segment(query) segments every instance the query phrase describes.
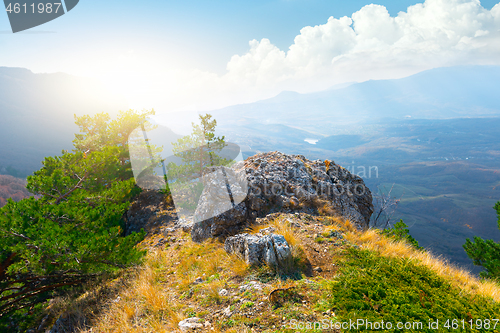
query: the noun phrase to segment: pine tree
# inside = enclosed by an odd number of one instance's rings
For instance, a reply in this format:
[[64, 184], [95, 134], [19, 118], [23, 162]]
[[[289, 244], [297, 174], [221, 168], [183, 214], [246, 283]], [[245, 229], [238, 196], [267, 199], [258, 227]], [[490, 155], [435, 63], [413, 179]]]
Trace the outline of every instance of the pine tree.
[[[473, 242], [468, 238], [463, 246], [468, 255], [473, 261], [474, 265], [483, 266], [486, 270], [485, 272], [481, 272], [480, 275], [484, 277], [500, 280], [500, 243], [497, 243], [492, 240], [483, 240], [482, 238], [475, 236]], [[500, 230], [500, 200], [494, 207], [498, 216], [498, 227]]]
[[214, 166], [229, 165], [232, 160], [223, 157], [220, 153], [227, 146], [224, 136], [220, 137], [215, 135], [216, 120], [209, 114], [204, 115], [206, 116], [199, 115], [200, 121], [200, 125], [192, 123], [192, 133], [177, 140], [177, 142], [172, 143], [174, 156], [182, 162], [172, 163], [168, 163], [168, 173], [169, 189], [173, 192], [174, 201], [182, 213], [192, 214], [197, 205], [200, 196], [203, 190], [202, 178], [209, 168]]
[[183, 163], [176, 170], [176, 176], [187, 180], [198, 179], [202, 177], [207, 167], [226, 164], [228, 161], [218, 155], [218, 154], [226, 145], [224, 136], [220, 137], [215, 137], [215, 127], [218, 125], [215, 119], [211, 120], [212, 116], [209, 113], [204, 116], [199, 115], [200, 121], [199, 125], [192, 123], [192, 133], [179, 139], [177, 142], [173, 143], [173, 149], [174, 155], [181, 158]]
[[38, 307], [47, 299], [64, 292], [66, 288], [141, 262], [144, 252], [134, 246], [145, 237], [143, 231], [125, 236], [123, 216], [131, 199], [138, 190], [132, 177], [126, 150], [129, 132], [144, 124], [149, 113], [138, 113], [131, 110], [120, 113], [118, 120], [111, 120], [107, 114], [100, 114], [94, 117], [75, 118], [83, 133], [76, 135], [74, 152], [65, 151], [59, 156], [45, 158], [42, 168], [27, 178], [27, 189], [36, 196], [16, 202], [10, 200], [0, 211], [0, 331], [8, 316], [20, 316]]

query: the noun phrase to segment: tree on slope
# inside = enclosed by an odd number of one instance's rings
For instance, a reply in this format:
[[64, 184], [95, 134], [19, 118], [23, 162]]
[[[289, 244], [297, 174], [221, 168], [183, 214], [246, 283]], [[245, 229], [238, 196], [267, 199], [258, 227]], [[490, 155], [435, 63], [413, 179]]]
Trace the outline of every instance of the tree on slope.
[[173, 149], [174, 155], [181, 158], [184, 163], [176, 171], [178, 176], [187, 180], [198, 179], [202, 177], [206, 167], [225, 164], [226, 161], [221, 157], [218, 154], [226, 145], [224, 136], [220, 137], [215, 137], [215, 128], [217, 124], [216, 120], [209, 114], [204, 115], [206, 116], [199, 115], [200, 121], [199, 125], [192, 123], [192, 133], [179, 139], [173, 145]]
[[[483, 266], [486, 270], [486, 272], [480, 272], [481, 276], [500, 280], [500, 243], [497, 243], [492, 240], [483, 240], [482, 238], [475, 236], [473, 242], [467, 238], [466, 242], [463, 246], [468, 255], [473, 261], [475, 265]], [[498, 227], [500, 230], [500, 200], [494, 207], [498, 216]]]
[[156, 127], [147, 122], [147, 118], [155, 114], [154, 108], [149, 111], [145, 110], [138, 112], [131, 110], [119, 112], [117, 119], [111, 120], [110, 116], [106, 113], [100, 113], [93, 116], [86, 115], [81, 117], [74, 116], [75, 122], [79, 127], [81, 133], [75, 134], [74, 146], [76, 151], [87, 153], [97, 151], [106, 146], [114, 146], [119, 148], [118, 158], [121, 164], [121, 176], [123, 180], [132, 177], [128, 144], [129, 137], [133, 133], [135, 129], [142, 127], [148, 132]]
[[134, 179], [127, 175], [127, 160], [123, 150], [126, 145], [124, 138], [129, 128], [139, 126], [146, 120], [147, 114], [139, 114], [130, 110], [121, 114], [119, 120], [134, 119], [126, 124], [122, 124], [117, 120], [111, 122], [108, 115], [102, 114], [91, 119], [87, 116], [77, 119], [77, 123], [85, 119], [84, 134], [78, 135], [75, 141], [75, 150], [71, 153], [65, 152], [60, 156], [45, 158], [41, 169], [28, 178], [27, 189], [38, 196], [15, 202], [11, 200], [0, 210], [0, 331], [8, 316], [22, 315], [39, 307], [46, 300], [53, 297], [68, 287], [140, 262], [144, 252], [134, 247], [144, 236], [144, 232], [124, 236], [123, 216], [136, 189]]
[[178, 159], [177, 163], [168, 163], [168, 173], [167, 177], [170, 183], [169, 188], [174, 195], [177, 208], [180, 208], [182, 213], [192, 214], [197, 205], [200, 196], [203, 190], [202, 177], [210, 166], [228, 165], [230, 161], [220, 156], [221, 151], [227, 146], [224, 136], [220, 137], [215, 136], [215, 128], [217, 123], [209, 113], [204, 116], [199, 114], [200, 124], [192, 123], [192, 133], [179, 139], [172, 143], [172, 149], [174, 154]]

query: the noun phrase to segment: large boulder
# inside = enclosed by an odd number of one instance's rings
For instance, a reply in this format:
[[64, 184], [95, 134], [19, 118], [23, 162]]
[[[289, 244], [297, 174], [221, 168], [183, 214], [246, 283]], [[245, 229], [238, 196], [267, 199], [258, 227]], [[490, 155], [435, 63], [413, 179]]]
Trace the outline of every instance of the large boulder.
[[193, 219], [194, 223], [192, 229], [191, 234], [193, 241], [200, 242], [210, 237], [225, 236], [236, 233], [249, 224], [247, 206], [245, 202], [248, 191], [247, 181], [245, 172], [241, 170], [237, 172], [233, 169], [221, 166], [208, 169], [206, 174], [203, 178], [203, 184], [204, 188], [199, 200]]
[[[229, 181], [222, 181], [215, 172], [204, 180], [204, 187], [194, 217], [194, 223], [191, 235], [194, 241], [200, 242], [210, 237], [225, 237], [236, 234], [254, 222], [256, 218], [276, 212], [304, 212], [310, 214], [318, 214], [326, 205], [330, 213], [350, 220], [359, 230], [367, 227], [373, 210], [372, 197], [362, 178], [337, 165], [333, 161], [309, 160], [301, 155], [289, 155], [277, 152], [263, 154], [258, 154], [236, 164], [231, 168], [220, 167]], [[222, 205], [218, 194], [226, 196], [228, 192], [234, 192], [232, 201], [226, 200], [226, 204]]]

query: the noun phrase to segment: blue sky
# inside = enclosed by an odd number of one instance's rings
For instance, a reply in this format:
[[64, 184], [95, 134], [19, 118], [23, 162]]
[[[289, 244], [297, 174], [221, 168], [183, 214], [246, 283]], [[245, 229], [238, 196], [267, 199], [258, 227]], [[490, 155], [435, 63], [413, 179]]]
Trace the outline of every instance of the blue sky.
[[113, 88], [128, 95], [133, 107], [158, 107], [166, 111], [201, 108], [206, 109], [269, 97], [284, 89], [305, 92], [325, 89], [340, 82], [400, 77], [433, 67], [466, 64], [494, 64], [499, 55], [500, 5], [494, 8], [495, 1], [451, 0], [427, 0], [424, 4], [413, 1], [378, 1], [376, 7], [365, 1], [288, 0], [264, 1], [104, 1], [82, 0], [73, 10], [60, 18], [22, 33], [11, 34], [6, 12], [0, 15], [0, 66], [24, 67], [37, 72], [61, 72], [101, 78]]
[[[81, 52], [94, 45], [104, 49], [119, 51], [139, 48], [168, 51], [175, 49], [174, 55], [203, 69], [215, 70], [222, 75], [230, 57], [235, 54], [242, 54], [248, 50], [248, 40], [267, 38], [281, 49], [288, 49], [301, 28], [325, 23], [330, 16], [339, 17], [348, 16], [371, 2], [355, 0], [347, 1], [304, 0], [204, 1], [105, 1], [81, 0], [72, 12], [58, 19], [20, 34], [5, 36], [11, 30], [6, 13], [0, 16], [0, 31], [4, 33], [0, 37], [1, 48], [0, 66], [24, 66], [38, 71], [55, 70], [47, 65], [56, 52], [62, 55], [70, 55], [77, 50]], [[399, 1], [380, 1], [376, 3], [386, 6], [392, 16], [417, 2], [402, 0]], [[55, 32], [55, 35], [47, 34], [33, 34], [37, 32]], [[491, 7], [495, 1], [489, 1]]]

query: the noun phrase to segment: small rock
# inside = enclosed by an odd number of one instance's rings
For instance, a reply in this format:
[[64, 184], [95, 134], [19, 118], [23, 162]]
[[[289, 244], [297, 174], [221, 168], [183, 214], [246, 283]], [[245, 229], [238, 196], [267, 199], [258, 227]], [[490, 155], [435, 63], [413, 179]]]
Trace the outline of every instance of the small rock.
[[163, 245], [167, 242], [167, 240], [163, 238], [160, 238], [156, 244], [155, 247], [159, 247]]
[[273, 227], [269, 227], [267, 228], [261, 229], [259, 232], [260, 234], [265, 235], [270, 234], [276, 231], [277, 230]]
[[242, 292], [250, 290], [258, 290], [258, 291], [262, 290], [262, 284], [257, 281], [250, 281], [250, 282], [246, 284], [239, 287], [240, 292]]
[[222, 289], [218, 292], [220, 296], [228, 296], [229, 292], [225, 289]]
[[181, 321], [178, 325], [181, 331], [185, 332], [190, 331], [194, 331], [194, 330], [203, 328], [204, 325], [200, 323], [201, 319], [199, 318], [194, 317], [192, 318], [188, 318]]
[[230, 308], [232, 307], [230, 306], [229, 306], [223, 310], [223, 314], [227, 317], [230, 317], [233, 313]]
[[169, 233], [171, 233], [175, 231], [177, 229], [173, 227], [167, 227], [169, 228], [164, 228], [163, 231], [165, 236]]

